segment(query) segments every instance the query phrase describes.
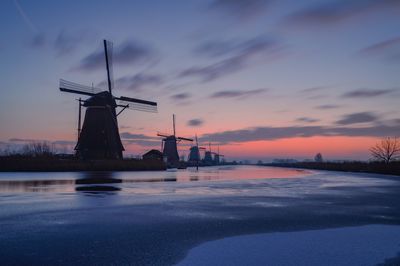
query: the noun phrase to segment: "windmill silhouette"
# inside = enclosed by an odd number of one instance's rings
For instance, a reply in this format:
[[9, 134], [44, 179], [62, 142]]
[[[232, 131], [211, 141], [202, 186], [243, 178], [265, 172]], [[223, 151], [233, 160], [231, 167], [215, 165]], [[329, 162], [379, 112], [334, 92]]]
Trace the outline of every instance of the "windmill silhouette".
[[[108, 91], [93, 87], [83, 85], [60, 79], [60, 91], [88, 96], [91, 96], [85, 100], [79, 99], [78, 136], [78, 141], [75, 148], [77, 156], [83, 159], [122, 159], [124, 148], [121, 141], [119, 133], [117, 117], [126, 109], [138, 110], [148, 112], [157, 112], [157, 103], [155, 102], [122, 96], [116, 97], [112, 94], [114, 87], [112, 64], [112, 43], [106, 40], [103, 41], [107, 74], [107, 79]], [[86, 109], [83, 125], [81, 128], [81, 109], [83, 105]], [[117, 113], [117, 108], [122, 108], [120, 109]]]
[[179, 156], [177, 148], [177, 144], [181, 141], [188, 141], [192, 142], [194, 140], [188, 138], [178, 137], [176, 136], [175, 119], [175, 115], [173, 115], [173, 135], [170, 135], [161, 133], [157, 133], [157, 136], [163, 137], [161, 150], [163, 151], [163, 154], [167, 161], [167, 166], [171, 168], [179, 167]]
[[209, 150], [205, 152], [204, 160], [203, 160], [205, 165], [209, 166], [213, 165], [217, 165], [220, 164], [220, 158], [225, 156], [221, 154], [219, 152], [219, 146], [218, 144], [218, 148], [217, 152], [213, 152], [211, 148], [211, 142], [209, 142]]
[[200, 151], [206, 149], [203, 147], [199, 147], [199, 145], [197, 135], [195, 137], [195, 141], [196, 141], [195, 145], [190, 148], [190, 154], [189, 152], [188, 162], [190, 165], [194, 165], [198, 166], [201, 159]]

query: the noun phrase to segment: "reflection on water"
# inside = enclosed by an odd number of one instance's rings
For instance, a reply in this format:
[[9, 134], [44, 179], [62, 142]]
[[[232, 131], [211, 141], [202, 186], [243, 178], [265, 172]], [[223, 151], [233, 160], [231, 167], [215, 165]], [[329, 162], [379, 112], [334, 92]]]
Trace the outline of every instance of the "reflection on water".
[[76, 181], [72, 180], [15, 180], [17, 181], [9, 180], [0, 180], [0, 192], [58, 192], [66, 192], [71, 191], [67, 188], [73, 187]]
[[95, 186], [78, 186], [76, 187], [76, 191], [91, 192], [91, 193], [102, 192], [112, 192], [119, 191], [122, 189], [117, 187], [111, 186], [104, 185], [106, 186], [93, 185]]
[[[122, 183], [122, 179], [114, 178], [114, 172], [82, 172], [83, 176], [75, 180], [76, 187], [75, 190], [79, 192], [84, 192], [94, 194], [108, 192], [114, 192], [122, 190], [120, 187], [112, 186], [108, 184], [112, 184]], [[108, 185], [100, 185], [102, 184], [106, 184]]]
[[[132, 188], [132, 185], [143, 183], [178, 182], [208, 181], [229, 180], [259, 179], [272, 178], [289, 178], [307, 174], [308, 172], [302, 170], [249, 166], [225, 166], [223, 167], [206, 167], [202, 168], [198, 171], [191, 169], [172, 171], [142, 172], [77, 172], [55, 173], [0, 173], [0, 192], [12, 192], [16, 193], [31, 192], [53, 192], [57, 193], [70, 192], [117, 192], [123, 190], [128, 187]], [[144, 190], [153, 188], [140, 186]]]

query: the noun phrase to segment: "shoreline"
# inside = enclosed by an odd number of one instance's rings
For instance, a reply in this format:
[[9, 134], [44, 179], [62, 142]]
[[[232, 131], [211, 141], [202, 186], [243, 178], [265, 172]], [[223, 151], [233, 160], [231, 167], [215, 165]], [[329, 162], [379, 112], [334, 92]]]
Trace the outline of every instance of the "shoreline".
[[280, 167], [300, 169], [311, 170], [319, 170], [332, 171], [352, 173], [366, 173], [397, 176], [400, 176], [400, 161], [396, 161], [388, 164], [377, 162], [341, 162], [343, 163], [325, 162], [320, 163], [316, 162], [308, 162], [286, 163], [270, 163], [256, 164], [260, 166]]

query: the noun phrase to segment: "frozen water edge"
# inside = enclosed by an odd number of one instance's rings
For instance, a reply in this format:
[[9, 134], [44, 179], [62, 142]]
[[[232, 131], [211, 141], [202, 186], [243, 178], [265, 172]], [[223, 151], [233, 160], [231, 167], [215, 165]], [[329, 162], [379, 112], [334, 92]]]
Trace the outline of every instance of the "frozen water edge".
[[287, 266], [291, 265], [302, 266], [320, 265], [333, 266], [375, 265], [383, 262], [389, 258], [395, 257], [400, 251], [400, 226], [378, 225], [369, 225], [365, 226], [295, 232], [273, 233], [247, 235], [231, 237], [204, 243], [190, 250], [187, 256], [177, 266], [216, 265], [220, 266], [245, 265], [273, 265], [277, 266], [282, 265]]

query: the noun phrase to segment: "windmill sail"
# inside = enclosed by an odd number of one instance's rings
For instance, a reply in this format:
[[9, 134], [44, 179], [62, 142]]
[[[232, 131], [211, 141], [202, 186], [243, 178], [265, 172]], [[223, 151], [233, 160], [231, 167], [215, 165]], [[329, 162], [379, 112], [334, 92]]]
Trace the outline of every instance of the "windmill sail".
[[89, 96], [93, 96], [98, 93], [105, 90], [99, 88], [83, 85], [69, 81], [62, 79], [60, 79], [59, 87], [60, 91], [72, 93], [85, 95]]
[[156, 113], [157, 111], [157, 104], [156, 102], [148, 101], [140, 99], [127, 97], [122, 96], [120, 97], [114, 98], [117, 100], [117, 104], [123, 107], [127, 107], [129, 109]]

